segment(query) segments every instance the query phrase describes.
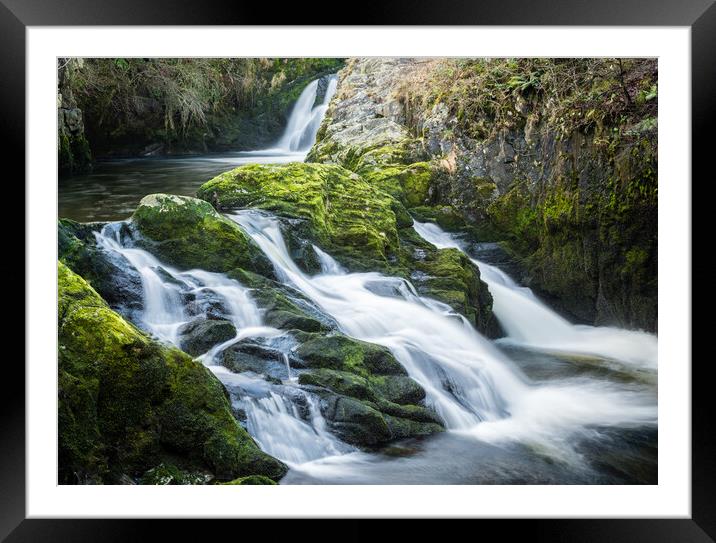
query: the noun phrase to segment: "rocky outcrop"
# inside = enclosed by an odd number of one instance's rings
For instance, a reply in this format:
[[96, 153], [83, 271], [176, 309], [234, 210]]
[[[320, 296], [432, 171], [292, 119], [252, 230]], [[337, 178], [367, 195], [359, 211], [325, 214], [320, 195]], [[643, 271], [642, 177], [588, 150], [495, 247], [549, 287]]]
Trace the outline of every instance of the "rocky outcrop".
[[68, 174], [85, 171], [91, 167], [92, 158], [89, 144], [85, 135], [83, 112], [78, 106], [73, 93], [71, 80], [77, 67], [81, 66], [82, 59], [57, 58], [58, 72], [57, 118], [58, 126], [58, 167], [60, 174]]
[[[578, 321], [657, 330], [656, 221], [657, 217], [656, 64], [652, 61], [635, 61], [623, 65], [621, 61], [597, 60], [579, 67], [546, 59], [539, 61], [487, 60], [351, 59], [340, 73], [338, 88], [308, 160], [340, 164], [397, 197], [413, 215], [439, 221], [447, 229], [468, 231], [482, 241], [501, 241], [519, 264], [521, 280]], [[585, 71], [576, 91], [567, 84]]]
[[201, 364], [177, 349], [166, 347], [152, 340], [109, 308], [89, 284], [62, 263], [58, 263], [59, 300], [58, 304], [59, 356], [59, 481], [63, 483], [114, 484], [127, 480], [157, 484], [157, 479], [194, 484], [211, 480], [229, 480], [252, 475], [262, 475], [277, 481], [287, 471], [284, 465], [261, 451], [233, 416], [226, 392], [220, 382]]
[[[327, 251], [350, 271], [381, 271], [411, 279], [421, 294], [435, 298], [448, 304], [472, 321], [481, 331], [488, 332], [494, 328], [491, 310], [492, 299], [476, 268], [469, 259], [455, 250], [437, 249], [420, 238], [411, 227], [412, 220], [403, 203], [403, 195], [410, 192], [400, 190], [393, 195], [360, 175], [337, 165], [292, 163], [278, 166], [254, 165], [240, 167], [220, 175], [204, 184], [196, 194], [223, 211], [248, 207], [268, 210], [291, 222], [289, 240], [290, 250], [305, 255], [305, 245], [295, 240], [309, 240]], [[308, 271], [315, 271], [313, 264], [300, 257]], [[374, 166], [374, 172], [383, 166]]]
[[219, 214], [208, 202], [199, 199], [175, 195], [159, 194], [152, 194], [143, 198], [131, 218], [131, 226], [139, 233], [135, 240], [137, 245], [146, 249], [159, 257], [163, 262], [184, 269], [199, 268], [209, 271], [226, 272], [239, 268], [271, 275], [271, 267], [266, 258], [235, 223]]

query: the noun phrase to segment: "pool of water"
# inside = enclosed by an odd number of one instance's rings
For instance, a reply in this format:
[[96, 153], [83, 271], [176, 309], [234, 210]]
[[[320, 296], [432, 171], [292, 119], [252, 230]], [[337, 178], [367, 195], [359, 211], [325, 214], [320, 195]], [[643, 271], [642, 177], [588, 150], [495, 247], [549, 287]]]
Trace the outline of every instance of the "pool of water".
[[262, 164], [300, 162], [305, 159], [305, 152], [289, 152], [270, 150], [174, 158], [140, 158], [99, 161], [95, 164], [92, 172], [59, 179], [58, 202], [58, 214], [60, 218], [67, 218], [82, 222], [123, 220], [130, 216], [144, 196], [154, 193], [168, 193], [193, 197], [202, 184], [219, 174], [241, 165], [253, 163]]

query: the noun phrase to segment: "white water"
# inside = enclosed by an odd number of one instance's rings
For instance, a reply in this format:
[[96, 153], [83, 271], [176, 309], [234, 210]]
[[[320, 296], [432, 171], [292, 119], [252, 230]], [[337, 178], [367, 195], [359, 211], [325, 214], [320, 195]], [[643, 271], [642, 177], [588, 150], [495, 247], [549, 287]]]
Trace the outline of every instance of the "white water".
[[[345, 273], [326, 253], [318, 252], [324, 272], [312, 278], [303, 273], [290, 258], [276, 219], [254, 211], [242, 211], [231, 216], [254, 240], [272, 262], [279, 277], [302, 292], [337, 322], [344, 333], [358, 339], [386, 346], [414, 379], [425, 388], [428, 402], [442, 418], [448, 428], [489, 441], [518, 440], [550, 449], [553, 454], [568, 456], [571, 450], [569, 435], [576, 431], [587, 432], [590, 426], [639, 425], [656, 423], [656, 406], [653, 392], [644, 392], [612, 383], [586, 379], [563, 380], [551, 385], [534, 385], [521, 375], [497, 349], [444, 304], [417, 296], [412, 286], [400, 279], [383, 276], [377, 273]], [[376, 292], [391, 292], [395, 295], [381, 295]]]
[[330, 101], [336, 91], [337, 85], [337, 75], [330, 75], [328, 85], [322, 103], [313, 107], [317, 97], [319, 79], [311, 82], [303, 91], [294, 105], [285, 130], [276, 147], [286, 152], [301, 153], [307, 153], [313, 144]]
[[183, 159], [182, 164], [193, 162], [219, 163], [235, 166], [250, 164], [281, 164], [304, 161], [315, 140], [331, 99], [337, 90], [337, 75], [329, 75], [326, 91], [321, 103], [314, 106], [317, 98], [319, 79], [315, 80], [308, 84], [293, 106], [283, 133], [280, 139], [271, 147], [264, 149], [249, 151], [243, 151], [212, 156], [211, 155], [193, 159]]
[[[493, 297], [493, 310], [511, 342], [532, 348], [558, 353], [591, 355], [655, 370], [657, 363], [657, 338], [652, 334], [609, 327], [596, 327], [571, 324], [540, 301], [529, 288], [519, 286], [506, 274], [496, 267], [472, 258], [472, 262], [480, 269], [482, 279], [487, 285]], [[443, 231], [437, 224], [414, 221], [414, 228], [422, 238], [439, 248], [456, 248], [464, 252], [463, 247], [452, 235]]]
[[[339, 441], [328, 432], [315, 398], [296, 387], [296, 379], [292, 374], [287, 353], [281, 353], [287, 375], [283, 385], [271, 385], [260, 376], [248, 373], [236, 374], [217, 363], [218, 356], [231, 346], [247, 338], [278, 338], [284, 334], [279, 330], [263, 325], [261, 312], [251, 298], [248, 289], [224, 275], [196, 269], [183, 272], [163, 264], [148, 252], [137, 248], [123, 246], [120, 240], [119, 229], [122, 223], [108, 223], [96, 237], [98, 244], [106, 250], [123, 255], [139, 273], [142, 280], [144, 307], [141, 317], [141, 326], [165, 342], [179, 346], [181, 327], [203, 313], [189, 315], [186, 299], [187, 295], [193, 298], [196, 305], [201, 308], [203, 302], [218, 301], [223, 312], [221, 316], [232, 322], [237, 331], [235, 337], [215, 346], [198, 358], [212, 371], [233, 394], [235, 407], [243, 409], [247, 416], [247, 429], [264, 451], [290, 464], [301, 463], [354, 450]], [[291, 398], [298, 396], [307, 406], [309, 418], [303, 421]]]

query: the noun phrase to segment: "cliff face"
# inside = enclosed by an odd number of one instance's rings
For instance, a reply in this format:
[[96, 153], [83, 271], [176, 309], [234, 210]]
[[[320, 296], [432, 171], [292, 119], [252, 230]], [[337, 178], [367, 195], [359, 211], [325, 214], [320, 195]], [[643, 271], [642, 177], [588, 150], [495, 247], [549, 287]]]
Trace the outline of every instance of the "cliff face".
[[82, 110], [78, 106], [72, 90], [71, 81], [75, 70], [81, 65], [81, 60], [58, 58], [58, 95], [57, 102], [58, 124], [58, 166], [60, 173], [65, 174], [84, 171], [90, 168], [92, 158], [89, 146], [85, 134]]
[[[522, 59], [466, 60], [352, 59], [340, 73], [338, 92], [331, 105], [309, 160], [336, 163], [362, 173], [378, 165], [400, 170], [402, 185], [414, 183], [413, 211], [426, 214], [425, 205], [445, 211], [447, 205], [476, 230], [478, 240], [499, 240], [517, 262], [521, 280], [578, 321], [657, 330], [657, 216], [656, 61]], [[422, 178], [416, 183], [415, 164], [421, 164]], [[384, 176], [373, 180], [386, 184]]]

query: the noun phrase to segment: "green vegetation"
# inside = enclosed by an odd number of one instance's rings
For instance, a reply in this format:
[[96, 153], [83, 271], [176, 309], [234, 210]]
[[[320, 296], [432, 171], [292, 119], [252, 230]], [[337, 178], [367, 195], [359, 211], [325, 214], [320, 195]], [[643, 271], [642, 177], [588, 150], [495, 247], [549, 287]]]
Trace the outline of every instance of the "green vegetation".
[[207, 473], [209, 478], [229, 480], [242, 476], [263, 475], [278, 480], [287, 470], [281, 463], [262, 452], [234, 418], [223, 386], [205, 367], [177, 349], [165, 347], [152, 340], [109, 308], [87, 282], [63, 264], [58, 262], [59, 303], [58, 308], [59, 352], [59, 479], [61, 483], [118, 483], [127, 477], [134, 479], [145, 477], [145, 482], [160, 479], [193, 481]]
[[410, 80], [405, 81], [401, 89], [401, 98], [409, 110], [423, 111], [431, 108], [437, 103], [444, 103], [457, 121], [460, 131], [476, 139], [484, 139], [503, 129], [524, 128], [528, 120], [527, 112], [564, 138], [568, 138], [577, 130], [584, 132], [610, 126], [626, 129], [631, 123], [650, 115], [655, 118], [657, 109], [657, 96], [656, 61], [652, 59], [592, 59], [508, 58], [504, 59], [445, 59], [438, 61], [430, 72], [427, 80], [417, 84]]
[[202, 185], [197, 195], [215, 205], [216, 209], [225, 210], [250, 207], [269, 210], [282, 216], [305, 219], [309, 222], [308, 236], [340, 259], [384, 262], [397, 252], [398, 244], [395, 214], [392, 210], [393, 200], [388, 194], [369, 184], [355, 174], [335, 165], [293, 163], [279, 166], [257, 165], [243, 166], [222, 174]]
[[201, 268], [209, 271], [226, 272], [238, 268], [259, 271], [270, 275], [271, 267], [266, 258], [235, 223], [221, 215], [206, 201], [188, 197], [162, 194], [152, 194], [143, 198], [132, 216], [132, 223], [143, 237], [138, 242], [167, 263], [184, 269]]
[[96, 157], [111, 154], [137, 154], [154, 145], [162, 147], [163, 152], [198, 152], [226, 148], [253, 148], [269, 141], [278, 135], [288, 109], [308, 82], [316, 77], [337, 71], [344, 64], [341, 59], [323, 58], [87, 58], [83, 59], [64, 59], [60, 66], [69, 75], [65, 85], [73, 94], [79, 108], [83, 111], [87, 137]]

